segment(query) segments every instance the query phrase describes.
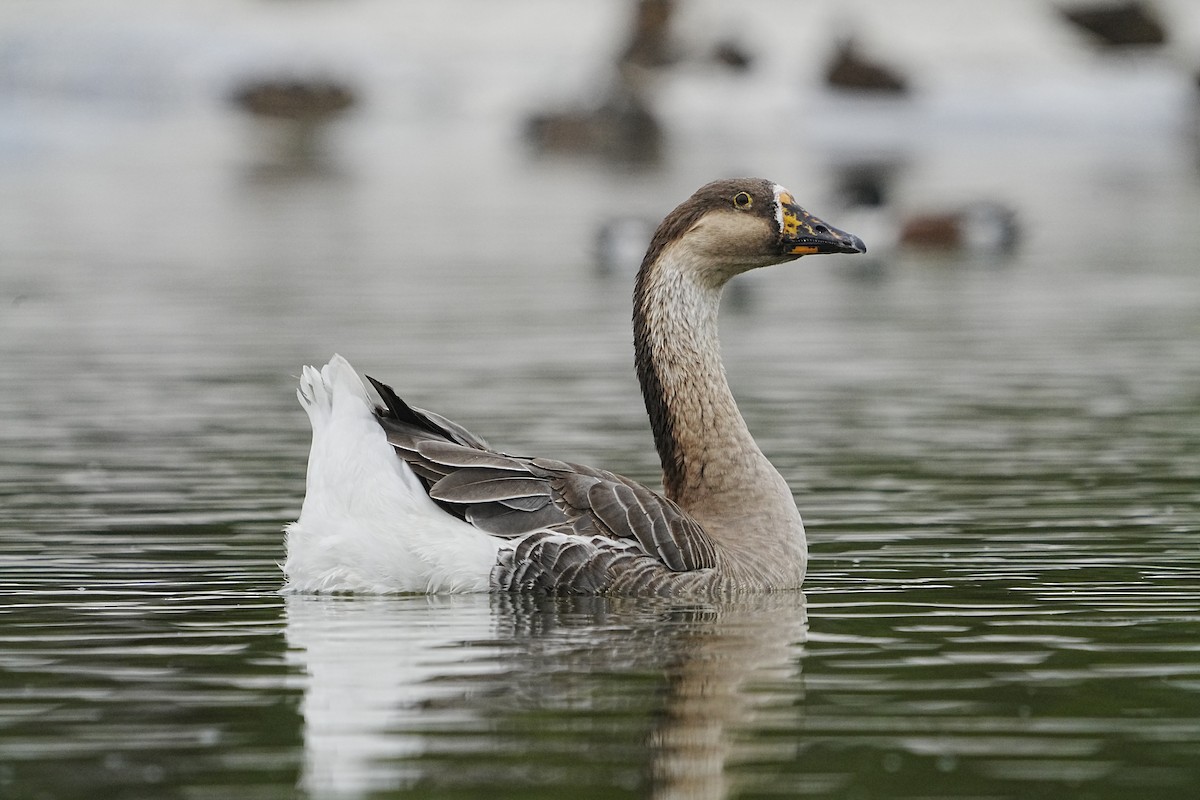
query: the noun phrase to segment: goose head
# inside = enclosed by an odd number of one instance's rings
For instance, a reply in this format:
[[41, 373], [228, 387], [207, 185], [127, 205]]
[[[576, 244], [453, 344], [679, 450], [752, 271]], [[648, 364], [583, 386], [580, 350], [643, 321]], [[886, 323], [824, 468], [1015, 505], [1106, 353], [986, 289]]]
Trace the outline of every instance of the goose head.
[[806, 255], [841, 253], [866, 253], [865, 245], [858, 237], [829, 225], [802, 208], [787, 189], [770, 181], [754, 178], [717, 180], [702, 187], [667, 216], [657, 230], [642, 265], [643, 272], [655, 269], [660, 263], [669, 261], [713, 287], [719, 287], [736, 275], [751, 269], [787, 262]]

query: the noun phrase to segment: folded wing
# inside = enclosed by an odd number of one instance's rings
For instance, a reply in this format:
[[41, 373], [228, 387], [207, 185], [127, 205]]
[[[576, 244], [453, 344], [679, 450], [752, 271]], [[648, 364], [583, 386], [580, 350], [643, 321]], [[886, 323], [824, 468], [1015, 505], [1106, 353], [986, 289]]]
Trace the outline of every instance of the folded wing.
[[698, 523], [673, 502], [635, 482], [614, 473], [551, 459], [517, 457], [492, 450], [485, 441], [441, 416], [407, 405], [386, 385], [369, 378], [386, 407], [378, 410], [378, 419], [396, 453], [418, 474], [431, 498], [447, 512], [496, 537], [522, 538], [512, 553], [507, 578], [515, 586], [535, 585], [547, 591], [569, 586], [597, 592], [615, 566], [635, 567], [648, 575], [665, 571], [677, 573], [711, 569], [717, 561], [712, 541]]

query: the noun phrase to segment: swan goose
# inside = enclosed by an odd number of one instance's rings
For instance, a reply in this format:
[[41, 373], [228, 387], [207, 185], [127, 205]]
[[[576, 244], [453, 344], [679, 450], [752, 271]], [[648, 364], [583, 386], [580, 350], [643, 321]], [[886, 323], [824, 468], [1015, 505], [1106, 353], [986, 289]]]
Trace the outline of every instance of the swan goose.
[[305, 366], [297, 393], [314, 429], [300, 519], [287, 527], [287, 592], [453, 592], [516, 591], [557, 594], [721, 595], [800, 588], [808, 554], [802, 522], [788, 485], [755, 443], [734, 402], [719, 355], [717, 321], [721, 287], [739, 273], [813, 254], [866, 252], [862, 241], [811, 216], [783, 187], [763, 179], [731, 179], [708, 183], [669, 214], [658, 227], [636, 278], [633, 315], [636, 368], [663, 471], [663, 495], [612, 472], [546, 458], [519, 457], [492, 449], [482, 439], [442, 416], [406, 404], [388, 386], [368, 377], [367, 385], [340, 355], [319, 370]]

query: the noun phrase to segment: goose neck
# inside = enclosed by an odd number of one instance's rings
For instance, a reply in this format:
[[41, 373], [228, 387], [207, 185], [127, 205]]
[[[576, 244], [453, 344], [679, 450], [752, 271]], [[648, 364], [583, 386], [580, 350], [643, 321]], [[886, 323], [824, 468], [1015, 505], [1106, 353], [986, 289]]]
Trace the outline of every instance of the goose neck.
[[666, 495], [690, 510], [705, 504], [720, 504], [725, 493], [742, 490], [766, 462], [738, 411], [721, 362], [717, 323], [722, 284], [704, 279], [708, 275], [666, 252], [655, 262], [644, 265], [636, 283], [634, 321], [637, 370], [663, 471]]

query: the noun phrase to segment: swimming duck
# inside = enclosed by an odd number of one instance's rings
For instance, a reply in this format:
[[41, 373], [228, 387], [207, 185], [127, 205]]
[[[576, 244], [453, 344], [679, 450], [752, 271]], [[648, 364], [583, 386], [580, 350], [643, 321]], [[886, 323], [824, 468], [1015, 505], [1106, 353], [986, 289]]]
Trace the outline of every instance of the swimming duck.
[[323, 135], [331, 123], [344, 116], [358, 104], [359, 98], [354, 89], [342, 81], [320, 77], [283, 77], [252, 79], [241, 82], [229, 98], [233, 105], [254, 117], [270, 135], [276, 157], [282, 157], [283, 165], [290, 168], [316, 166], [321, 160]]
[[236, 89], [231, 98], [233, 104], [245, 111], [259, 117], [313, 124], [330, 120], [340, 116], [355, 105], [357, 98], [355, 92], [348, 86], [335, 80], [323, 79], [280, 78], [247, 81]]
[[1107, 48], [1125, 48], [1143, 46], [1159, 46], [1166, 43], [1169, 33], [1159, 18], [1153, 4], [1139, 0], [1128, 0], [1124, 2], [1099, 2], [1058, 8], [1059, 12], [1065, 20], [1088, 34], [1096, 45]]
[[841, 41], [826, 66], [825, 78], [827, 85], [836, 90], [853, 92], [900, 96], [908, 93], [908, 82], [903, 75], [888, 66], [878, 63], [863, 55], [857, 42], [850, 37]]
[[981, 200], [953, 209], [910, 214], [903, 220], [899, 234], [899, 243], [910, 246], [951, 250], [982, 255], [999, 255], [1010, 253], [1018, 244], [1019, 228], [1016, 212], [1005, 203]]
[[367, 382], [339, 355], [319, 370], [305, 366], [297, 393], [313, 427], [305, 497], [299, 519], [287, 527], [286, 589], [298, 592], [451, 592], [514, 591], [557, 594], [719, 595], [800, 588], [808, 557], [803, 524], [788, 485], [755, 443], [735, 404], [720, 358], [716, 327], [722, 286], [742, 272], [815, 254], [866, 252], [862, 240], [812, 217], [782, 186], [757, 178], [710, 182], [671, 212], [657, 228], [635, 280], [633, 321], [636, 368], [663, 472], [663, 494], [609, 471], [546, 458], [516, 456], [491, 448], [483, 439], [442, 416], [407, 404], [387, 385], [368, 377]]

